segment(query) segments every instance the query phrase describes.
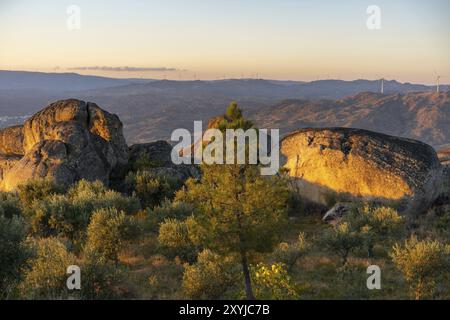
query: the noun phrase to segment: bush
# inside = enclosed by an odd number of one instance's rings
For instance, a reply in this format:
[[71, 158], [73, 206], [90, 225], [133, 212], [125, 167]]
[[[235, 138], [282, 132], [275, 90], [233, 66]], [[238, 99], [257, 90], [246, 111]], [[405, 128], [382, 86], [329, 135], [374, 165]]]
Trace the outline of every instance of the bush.
[[8, 218], [12, 218], [14, 216], [20, 216], [22, 211], [20, 206], [20, 202], [19, 198], [15, 195], [10, 193], [2, 192], [0, 192], [0, 215], [2, 215]]
[[186, 260], [191, 261], [195, 256], [195, 247], [192, 243], [189, 237], [189, 233], [188, 226], [187, 222], [169, 218], [164, 221], [160, 226], [158, 238], [159, 243], [164, 247], [168, 249], [168, 255], [175, 255]]
[[64, 189], [56, 184], [53, 180], [49, 179], [37, 179], [35, 180], [31, 180], [24, 184], [18, 186], [18, 190], [20, 199], [22, 203], [26, 206], [31, 206], [34, 201], [42, 200], [51, 195], [55, 194], [59, 194], [63, 193]]
[[404, 218], [398, 214], [396, 210], [390, 207], [376, 206], [365, 203], [354, 208], [342, 219], [343, 222], [347, 222], [352, 231], [360, 233], [363, 242], [367, 249], [369, 258], [373, 256], [373, 249], [375, 245], [395, 238], [401, 235], [404, 230]]
[[27, 209], [25, 213], [29, 220], [33, 234], [40, 236], [53, 236], [66, 237], [76, 244], [80, 244], [84, 241], [86, 229], [95, 210], [113, 207], [128, 214], [132, 214], [138, 211], [140, 207], [138, 199], [126, 197], [117, 192], [108, 189], [100, 182], [90, 182], [82, 180], [75, 185], [64, 195], [53, 194], [40, 201], [34, 201], [30, 208]]
[[74, 205], [82, 209], [87, 212], [92, 212], [98, 209], [104, 208], [113, 207], [120, 211], [123, 211], [127, 214], [133, 214], [139, 211], [140, 207], [139, 200], [133, 197], [127, 197], [115, 191], [108, 189], [101, 181], [89, 182], [85, 180], [81, 180], [68, 191], [67, 195]]
[[151, 160], [148, 154], [141, 154], [132, 165], [131, 169], [135, 172], [153, 168], [162, 167], [165, 163], [162, 161]]
[[231, 298], [235, 293], [237, 289], [234, 285], [241, 280], [239, 279], [241, 271], [238, 264], [236, 264], [232, 258], [221, 256], [209, 250], [205, 250], [198, 254], [197, 262], [193, 265], [185, 264], [184, 266], [185, 270], [183, 276], [183, 281], [182, 285], [185, 296], [189, 299], [212, 299]]
[[1, 214], [0, 215], [0, 294], [0, 298], [7, 298], [10, 294], [13, 287], [19, 281], [20, 275], [20, 270], [24, 262], [26, 261], [28, 252], [23, 242], [26, 236], [26, 228], [25, 223], [21, 217], [15, 216], [8, 218]]
[[350, 225], [346, 222], [341, 222], [333, 226], [332, 230], [327, 230], [321, 240], [322, 245], [331, 252], [337, 254], [341, 258], [342, 262], [342, 266], [346, 265], [349, 255], [352, 251], [361, 246], [362, 242], [362, 238], [359, 233], [350, 229]]
[[254, 286], [255, 297], [258, 299], [269, 300], [278, 300], [299, 299], [299, 289], [293, 282], [287, 272], [284, 264], [280, 263], [276, 263], [271, 265], [267, 265], [263, 263], [260, 263], [251, 269]]
[[[425, 215], [418, 217], [416, 227], [413, 232], [423, 238], [430, 238], [444, 242], [448, 242], [450, 238], [450, 213], [449, 209], [444, 207], [445, 212], [437, 212], [438, 210], [433, 209]], [[449, 206], [450, 209], [450, 203]]]
[[180, 182], [165, 176], [152, 173], [148, 171], [139, 171], [135, 173], [131, 171], [124, 180], [129, 194], [135, 194], [140, 200], [142, 207], [148, 207], [152, 208], [161, 204], [163, 200], [173, 198], [176, 190], [180, 187]]
[[83, 285], [81, 291], [81, 295], [83, 299], [110, 299], [119, 297], [120, 295], [117, 291], [117, 287], [121, 280], [121, 271], [117, 268], [118, 262], [118, 255], [123, 248], [126, 240], [137, 238], [141, 231], [139, 222], [135, 217], [125, 215], [125, 213], [114, 208], [103, 208], [94, 212], [87, 230], [87, 241], [84, 247], [82, 268], [83, 272]]
[[105, 264], [108, 262], [114, 262], [117, 266], [118, 262], [118, 254], [123, 247], [126, 227], [126, 217], [124, 211], [119, 211], [115, 208], [108, 208], [106, 209], [100, 209], [94, 212], [87, 230], [87, 240], [85, 248], [85, 251], [88, 256], [95, 254], [97, 259], [100, 263]]
[[[332, 283], [335, 291], [339, 294], [336, 298], [346, 300], [367, 300], [371, 298], [376, 298], [376, 294], [381, 290], [368, 290], [367, 285], [367, 263], [364, 261], [353, 261], [337, 269]], [[389, 290], [388, 279], [383, 278], [383, 290]]]
[[24, 278], [19, 287], [23, 297], [31, 299], [59, 299], [68, 297], [69, 292], [66, 285], [67, 277], [66, 271], [68, 266], [76, 264], [76, 259], [74, 255], [68, 252], [66, 246], [59, 240], [54, 238], [41, 239], [35, 243], [29, 244], [34, 253], [34, 257], [27, 262], [29, 267], [25, 272]]
[[90, 300], [101, 299], [109, 299], [116, 298], [118, 295], [115, 289], [120, 280], [120, 275], [114, 265], [107, 263], [101, 253], [97, 253], [93, 251], [88, 251], [85, 255], [82, 266], [82, 275], [81, 298]]
[[63, 195], [55, 195], [48, 196], [44, 201], [34, 201], [30, 208], [26, 210], [26, 216], [28, 217], [32, 233], [37, 236], [43, 237], [56, 236], [66, 237], [70, 239], [75, 239], [79, 236], [76, 232], [85, 229], [77, 226], [85, 224], [86, 214], [77, 211], [75, 207], [73, 207], [69, 199]]
[[304, 233], [300, 233], [296, 242], [291, 244], [284, 242], [280, 243], [273, 253], [274, 260], [281, 262], [290, 270], [294, 267], [298, 259], [302, 257], [309, 249], [310, 245], [306, 242]]
[[330, 191], [324, 194], [324, 200], [326, 204], [327, 208], [333, 207], [336, 204], [340, 202], [350, 202], [352, 201], [352, 197], [350, 194], [346, 193], [338, 193], [334, 191]]
[[193, 210], [192, 206], [183, 202], [177, 201], [172, 202], [166, 199], [162, 204], [152, 209], [147, 209], [149, 223], [150, 225], [150, 231], [157, 231], [159, 227], [160, 223], [167, 219], [185, 220], [187, 218], [192, 215]]
[[305, 203], [297, 191], [293, 190], [289, 190], [289, 196], [287, 200], [287, 208], [288, 216], [297, 217], [302, 215], [305, 211]]
[[390, 255], [395, 265], [402, 273], [405, 279], [408, 283], [410, 287], [410, 296], [415, 299], [432, 298], [440, 282], [445, 285], [450, 281], [450, 245], [446, 245], [440, 242], [428, 240], [419, 241], [414, 237], [404, 242], [404, 245], [395, 244]]

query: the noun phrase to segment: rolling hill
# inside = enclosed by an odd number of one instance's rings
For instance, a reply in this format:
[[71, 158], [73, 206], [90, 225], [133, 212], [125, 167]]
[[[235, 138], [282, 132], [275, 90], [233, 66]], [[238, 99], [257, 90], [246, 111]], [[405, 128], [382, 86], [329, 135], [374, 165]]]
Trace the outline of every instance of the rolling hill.
[[[177, 128], [192, 129], [194, 119], [205, 121], [221, 113], [232, 100], [236, 100], [246, 113], [251, 118], [261, 127], [280, 128], [283, 133], [302, 127], [331, 126], [351, 126], [423, 140], [436, 146], [450, 142], [449, 134], [448, 93], [433, 94], [434, 87], [419, 84], [401, 83], [394, 80], [385, 82], [385, 95], [379, 94], [380, 81], [362, 80], [347, 81], [339, 80], [324, 80], [309, 82], [254, 79], [234, 79], [210, 81], [181, 81], [138, 79], [121, 79], [87, 76], [77, 74], [0, 71], [0, 126], [4, 127], [22, 122], [27, 117], [55, 100], [73, 98], [94, 102], [109, 111], [118, 114], [124, 124], [124, 130], [128, 143], [146, 142], [159, 139], [168, 140], [172, 131]], [[442, 86], [442, 91], [450, 90], [450, 86]]]
[[365, 129], [402, 137], [417, 139], [437, 147], [450, 142], [450, 91], [438, 93], [422, 92], [407, 93], [403, 95], [399, 94], [384, 95], [367, 92], [336, 100], [286, 100], [272, 106], [263, 108], [250, 114], [250, 118], [254, 120], [258, 127], [271, 128], [279, 128], [282, 134], [302, 127], [321, 127], [334, 126], [349, 127]]

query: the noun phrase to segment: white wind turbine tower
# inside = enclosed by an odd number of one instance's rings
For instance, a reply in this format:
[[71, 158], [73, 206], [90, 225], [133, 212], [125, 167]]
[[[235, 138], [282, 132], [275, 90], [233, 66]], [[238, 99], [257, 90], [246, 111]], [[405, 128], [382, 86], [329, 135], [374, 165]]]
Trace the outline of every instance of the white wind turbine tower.
[[440, 80], [446, 76], [443, 76], [437, 73], [435, 69], [434, 73], [436, 77], [436, 93], [440, 93]]
[[383, 94], [384, 94], [384, 87], [385, 77], [380, 77], [379, 75], [375, 75], [375, 78], [376, 76], [379, 80], [380, 78], [380, 93]]
[[440, 91], [440, 82], [441, 76], [439, 75], [437, 75], [436, 80], [436, 92], [439, 93]]

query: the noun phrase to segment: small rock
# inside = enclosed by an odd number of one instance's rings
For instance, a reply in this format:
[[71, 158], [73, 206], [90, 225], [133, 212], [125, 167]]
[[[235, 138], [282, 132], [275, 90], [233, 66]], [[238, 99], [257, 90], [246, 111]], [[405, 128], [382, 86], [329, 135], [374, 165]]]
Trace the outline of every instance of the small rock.
[[352, 203], [350, 202], [338, 202], [329, 210], [326, 213], [322, 219], [325, 222], [333, 224], [343, 217], [344, 215], [348, 213], [351, 207]]

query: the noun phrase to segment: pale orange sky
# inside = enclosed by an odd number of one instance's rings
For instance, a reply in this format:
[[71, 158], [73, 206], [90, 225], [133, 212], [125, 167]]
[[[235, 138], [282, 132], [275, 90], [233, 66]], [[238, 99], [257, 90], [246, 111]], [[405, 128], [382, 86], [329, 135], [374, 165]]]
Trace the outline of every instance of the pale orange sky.
[[[339, 2], [330, 0], [309, 1], [241, 0], [218, 1], [182, 0], [125, 1], [49, 0], [0, 0], [0, 69], [63, 72], [73, 72], [118, 77], [168, 78], [178, 80], [253, 77], [296, 80], [376, 78], [382, 77], [407, 82], [434, 83], [437, 74], [444, 76], [443, 82], [450, 82], [450, 23], [447, 16], [450, 11], [450, 2], [445, 0], [416, 1], [412, 0], [376, 1], [381, 10], [381, 30], [369, 30], [366, 25], [368, 15], [366, 11], [371, 2], [363, 0], [344, 0]], [[80, 29], [72, 30], [67, 29], [67, 7], [75, 3], [81, 10]], [[114, 68], [126, 66], [136, 68], [169, 68], [175, 71], [113, 71], [100, 68], [93, 70], [82, 70], [76, 68], [96, 66]]]

